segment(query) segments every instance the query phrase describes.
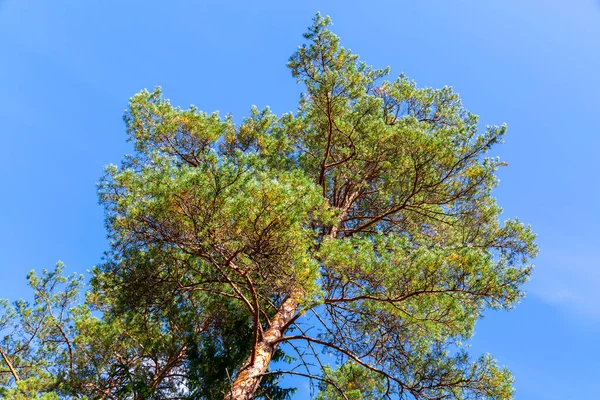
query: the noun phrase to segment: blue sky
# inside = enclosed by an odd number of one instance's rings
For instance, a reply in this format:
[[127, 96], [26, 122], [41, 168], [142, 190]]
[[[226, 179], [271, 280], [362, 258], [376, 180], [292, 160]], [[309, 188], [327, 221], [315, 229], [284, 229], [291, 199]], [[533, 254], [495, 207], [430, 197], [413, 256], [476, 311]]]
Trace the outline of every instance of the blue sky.
[[600, 356], [599, 180], [600, 2], [592, 0], [505, 0], [501, 1], [455, 0], [355, 2], [214, 1], [0, 0], [0, 255], [0, 297], [14, 299], [27, 295], [24, 276], [31, 269], [49, 268], [62, 259], [71, 271], [83, 272], [99, 262], [106, 245], [102, 209], [97, 204], [95, 186], [106, 164], [117, 163], [128, 150], [121, 116], [129, 98], [141, 89], [162, 85], [165, 96], [183, 107], [193, 103], [202, 110], [233, 114], [238, 121], [253, 105], [270, 107], [279, 114], [295, 109], [300, 88], [284, 65], [302, 39], [301, 35], [317, 11], [330, 15], [342, 42], [375, 67], [391, 66], [392, 76], [404, 72], [421, 86], [452, 86], [460, 93], [467, 108], [481, 116], [482, 125], [508, 123], [507, 142], [494, 151], [511, 165], [500, 172], [501, 183], [496, 193], [507, 217], [519, 216], [539, 234], [540, 253], [526, 299], [512, 312], [490, 312], [478, 323], [471, 350], [475, 353], [490, 352], [514, 371], [518, 400], [538, 400], [600, 398], [597, 361]]

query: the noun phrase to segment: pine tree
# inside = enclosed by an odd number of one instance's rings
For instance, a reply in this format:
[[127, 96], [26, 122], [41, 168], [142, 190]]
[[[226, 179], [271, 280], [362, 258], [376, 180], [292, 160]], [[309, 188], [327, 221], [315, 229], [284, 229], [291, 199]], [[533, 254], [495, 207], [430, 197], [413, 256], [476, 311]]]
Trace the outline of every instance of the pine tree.
[[[317, 15], [305, 36], [307, 42], [293, 54], [287, 66], [304, 89], [297, 112], [279, 116], [253, 107], [250, 116], [237, 126], [230, 118], [172, 106], [159, 90], [141, 92], [132, 98], [124, 121], [136, 151], [118, 166], [109, 166], [100, 186], [100, 199], [106, 210], [111, 246], [106, 262], [95, 269], [87, 304], [103, 313], [102, 322], [81, 311], [78, 336], [91, 330], [100, 337], [131, 330], [130, 337], [121, 336], [117, 353], [132, 355], [125, 369], [104, 350], [105, 378], [122, 374], [107, 393], [118, 389], [132, 398], [163, 398], [181, 388], [192, 398], [238, 400], [254, 398], [289, 398], [294, 390], [280, 387], [279, 378], [287, 373], [315, 381], [321, 399], [388, 397], [406, 399], [511, 399], [512, 376], [489, 356], [471, 359], [461, 343], [473, 334], [473, 326], [486, 307], [510, 309], [522, 296], [521, 286], [531, 274], [529, 259], [537, 253], [532, 230], [517, 220], [499, 221], [501, 211], [491, 192], [497, 183], [496, 172], [504, 163], [485, 154], [504, 137], [505, 126], [494, 126], [478, 131], [478, 117], [463, 108], [459, 96], [450, 88], [420, 88], [404, 76], [392, 81], [385, 80], [389, 70], [371, 68], [341, 44], [329, 29], [330, 19]], [[97, 378], [81, 376], [82, 367], [74, 367], [72, 393]], [[75, 342], [75, 352], [97, 344], [89, 334]], [[337, 370], [323, 363], [323, 351], [336, 357]]]

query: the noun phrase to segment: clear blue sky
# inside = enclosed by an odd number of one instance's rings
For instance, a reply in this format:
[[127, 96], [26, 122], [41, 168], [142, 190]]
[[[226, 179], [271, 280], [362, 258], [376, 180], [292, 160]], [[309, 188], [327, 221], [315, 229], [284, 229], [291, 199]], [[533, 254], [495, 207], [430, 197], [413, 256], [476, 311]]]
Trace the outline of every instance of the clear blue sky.
[[539, 233], [540, 253], [526, 299], [512, 312], [490, 312], [478, 323], [472, 349], [473, 353], [490, 352], [514, 371], [518, 400], [600, 399], [599, 361], [600, 355], [599, 183], [600, 167], [600, 1], [588, 0], [427, 0], [298, 2], [274, 1], [216, 1], [0, 0], [0, 275], [0, 297], [15, 299], [27, 295], [24, 276], [31, 269], [51, 268], [57, 260], [63, 260], [71, 271], [84, 271], [99, 262], [106, 245], [102, 209], [97, 204], [95, 186], [105, 164], [119, 162], [128, 149], [121, 116], [129, 98], [139, 90], [160, 85], [173, 103], [186, 106], [192, 103], [207, 111], [231, 112], [238, 121], [253, 105], [268, 106], [279, 113], [295, 110], [300, 89], [284, 66], [316, 11], [332, 16], [336, 34], [368, 63], [378, 67], [390, 65], [393, 76], [403, 72], [423, 86], [453, 86], [470, 110], [480, 115], [483, 124], [508, 123], [507, 142], [494, 151], [511, 165], [500, 172], [501, 185], [496, 193], [507, 217], [519, 216]]

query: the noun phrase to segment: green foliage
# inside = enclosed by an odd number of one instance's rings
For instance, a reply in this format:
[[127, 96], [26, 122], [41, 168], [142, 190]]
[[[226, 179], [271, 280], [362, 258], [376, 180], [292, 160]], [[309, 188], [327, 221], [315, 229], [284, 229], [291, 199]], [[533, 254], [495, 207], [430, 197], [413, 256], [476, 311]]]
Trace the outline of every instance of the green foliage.
[[324, 380], [320, 382], [319, 387], [321, 390], [315, 400], [377, 400], [385, 397], [386, 391], [385, 379], [379, 374], [373, 371], [367, 369], [354, 362], [347, 362], [334, 370], [328, 366], [323, 367]]
[[[34, 304], [4, 305], [0, 328], [7, 333], [0, 345], [18, 372], [21, 382], [5, 370], [0, 371], [1, 392], [6, 396], [58, 396], [62, 398], [175, 398], [222, 399], [241, 372], [255, 361], [256, 351], [286, 303], [295, 305], [276, 342], [267, 342], [274, 354], [269, 372], [265, 369], [255, 398], [286, 399], [295, 391], [279, 386], [280, 375], [289, 373], [317, 379], [320, 400], [394, 398], [411, 399], [510, 399], [512, 376], [488, 355], [473, 361], [462, 346], [486, 307], [510, 309], [523, 297], [521, 287], [531, 274], [529, 259], [537, 253], [533, 232], [518, 220], [499, 221], [501, 211], [492, 194], [502, 162], [486, 153], [504, 137], [505, 126], [494, 126], [478, 131], [478, 117], [463, 108], [459, 96], [450, 88], [421, 88], [404, 76], [387, 82], [388, 69], [373, 69], [344, 47], [328, 28], [330, 21], [318, 14], [305, 37], [308, 41], [293, 54], [288, 64], [293, 76], [305, 87], [297, 112], [279, 117], [268, 110], [251, 109], [250, 116], [237, 126], [231, 118], [172, 106], [159, 89], [135, 94], [124, 119], [136, 152], [126, 157], [120, 166], [109, 166], [98, 188], [105, 211], [111, 247], [103, 264], [94, 269], [86, 301], [75, 308], [82, 278], [61, 276], [62, 269], [28, 277], [35, 294]], [[337, 368], [321, 365], [321, 352], [336, 354]]]
[[3, 335], [0, 344], [0, 348], [5, 356], [2, 361], [6, 365], [6, 359], [10, 360], [11, 366], [17, 373], [17, 377], [4, 367], [0, 377], [0, 394], [6, 398], [25, 399], [33, 398], [48, 399], [56, 398], [55, 392], [60, 392], [63, 383], [69, 375], [71, 339], [74, 328], [74, 319], [69, 309], [77, 303], [83, 277], [74, 275], [67, 277], [62, 276], [63, 265], [59, 263], [53, 271], [44, 270], [41, 276], [36, 275], [32, 270], [27, 277], [29, 285], [33, 290], [33, 305], [21, 300], [11, 305], [6, 302], [2, 302], [2, 316], [0, 320], [0, 331]]
[[[215, 321], [209, 332], [203, 335], [199, 342], [190, 343], [189, 359], [190, 359], [189, 371], [190, 386], [193, 390], [192, 398], [207, 399], [219, 399], [227, 392], [232, 382], [234, 370], [245, 361], [252, 343], [252, 328], [248, 323], [244, 313], [240, 313], [233, 303], [221, 305], [221, 318]], [[277, 399], [289, 399], [295, 390], [288, 388], [282, 388], [277, 385], [278, 381], [275, 376], [265, 377], [256, 398]], [[283, 352], [279, 351], [273, 361], [284, 361]]]

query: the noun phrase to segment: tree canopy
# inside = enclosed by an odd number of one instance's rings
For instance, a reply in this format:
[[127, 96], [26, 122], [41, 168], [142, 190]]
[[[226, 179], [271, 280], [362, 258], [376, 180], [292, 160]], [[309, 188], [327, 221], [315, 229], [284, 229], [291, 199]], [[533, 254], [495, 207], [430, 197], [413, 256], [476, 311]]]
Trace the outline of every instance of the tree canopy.
[[0, 392], [11, 398], [94, 398], [287, 399], [295, 393], [280, 380], [287, 374], [311, 381], [317, 399], [511, 399], [512, 375], [487, 355], [473, 359], [463, 345], [486, 308], [511, 308], [523, 295], [521, 286], [529, 278], [536, 247], [531, 229], [517, 220], [500, 221], [501, 210], [491, 192], [497, 184], [496, 171], [506, 163], [485, 154], [505, 136], [505, 126], [478, 127], [478, 117], [463, 108], [459, 96], [450, 88], [421, 88], [404, 76], [386, 81], [388, 69], [373, 69], [340, 44], [339, 38], [329, 30], [330, 19], [317, 15], [305, 36], [306, 42], [289, 59], [288, 67], [304, 89], [297, 112], [277, 116], [268, 109], [252, 108], [250, 116], [237, 125], [232, 118], [173, 106], [158, 89], [135, 94], [124, 118], [135, 153], [108, 167], [98, 189], [105, 211], [111, 245], [104, 262], [95, 269], [83, 303], [78, 298], [84, 278], [63, 276], [62, 269], [28, 276], [34, 291], [34, 303], [5, 304], [0, 326], [6, 334], [0, 344], [5, 367], [0, 370]]

